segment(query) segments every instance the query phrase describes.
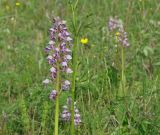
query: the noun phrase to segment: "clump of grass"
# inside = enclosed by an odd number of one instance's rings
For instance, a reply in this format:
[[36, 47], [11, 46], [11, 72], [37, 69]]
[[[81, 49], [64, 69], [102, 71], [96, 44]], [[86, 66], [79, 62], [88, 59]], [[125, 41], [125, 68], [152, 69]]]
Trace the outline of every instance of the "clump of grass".
[[7, 134], [8, 133], [7, 128], [7, 123], [8, 117], [7, 119], [7, 115], [3, 110], [2, 115], [0, 118], [0, 134]]
[[46, 126], [48, 115], [49, 109], [49, 105], [47, 101], [46, 100], [43, 104], [43, 109], [41, 121], [41, 133], [45, 135], [46, 134], [47, 134], [46, 130]]
[[29, 117], [28, 113], [24, 99], [24, 98], [22, 95], [21, 98], [19, 102], [19, 106], [21, 114], [21, 119], [23, 123], [24, 133], [24, 134], [28, 134], [29, 135], [31, 131], [30, 121], [30, 117]]

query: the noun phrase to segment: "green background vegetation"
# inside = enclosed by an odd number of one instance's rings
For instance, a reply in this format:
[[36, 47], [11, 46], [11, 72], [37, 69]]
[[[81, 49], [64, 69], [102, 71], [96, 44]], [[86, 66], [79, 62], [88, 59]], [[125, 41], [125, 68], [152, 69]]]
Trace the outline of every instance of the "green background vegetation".
[[[156, 135], [160, 134], [160, 47], [160, 0], [80, 0], [77, 9], [78, 17], [78, 21], [81, 27], [80, 37], [86, 37], [90, 40], [88, 45], [83, 45], [79, 44], [78, 61], [78, 74], [76, 80], [76, 93], [77, 105], [80, 110], [82, 119], [82, 123], [80, 131], [82, 135]], [[49, 67], [46, 60], [44, 49], [49, 40], [48, 30], [51, 26], [53, 16], [59, 16], [66, 21], [70, 31], [73, 32], [72, 21], [72, 14], [69, 6], [66, 0], [20, 0], [20, 6], [15, 6], [16, 0], [0, 0], [0, 134], [5, 135], [17, 135], [28, 134], [33, 135], [44, 134], [48, 135], [53, 134], [54, 126], [54, 112], [55, 104], [49, 100], [48, 96], [52, 88], [51, 86], [47, 87], [41, 83], [49, 73]], [[107, 23], [110, 16], [117, 16], [123, 21], [131, 46], [125, 50], [126, 57], [125, 74], [127, 85], [127, 97], [118, 97], [119, 85], [120, 81], [121, 69], [119, 64], [120, 58], [116, 56], [116, 50], [113, 38], [109, 32], [107, 27]], [[65, 126], [60, 119], [59, 126], [60, 135], [65, 135], [69, 134], [67, 125]], [[66, 96], [64, 93], [61, 100], [61, 107], [66, 101]]]

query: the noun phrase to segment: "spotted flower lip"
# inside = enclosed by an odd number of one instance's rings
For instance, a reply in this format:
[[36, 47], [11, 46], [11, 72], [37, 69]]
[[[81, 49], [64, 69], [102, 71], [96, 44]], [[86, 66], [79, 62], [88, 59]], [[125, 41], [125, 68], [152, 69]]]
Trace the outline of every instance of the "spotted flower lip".
[[66, 80], [63, 82], [62, 89], [63, 90], [69, 90], [70, 86], [71, 82], [70, 84], [70, 81]]
[[65, 61], [60, 64], [64, 67], [67, 67], [67, 62]]
[[71, 60], [72, 58], [72, 56], [70, 55], [65, 55], [65, 59], [67, 60]]
[[56, 90], [52, 90], [52, 92], [51, 92], [49, 97], [51, 100], [55, 100], [57, 96], [57, 91]]
[[75, 116], [77, 118], [81, 117], [80, 116], [80, 114], [76, 113]]
[[50, 28], [49, 30], [51, 31], [55, 31], [54, 28]]
[[49, 60], [51, 60], [53, 58], [50, 54], [47, 58]]
[[55, 44], [55, 42], [51, 40], [51, 42], [50, 40], [48, 44], [50, 44], [48, 45]]
[[45, 52], [48, 53], [49, 53], [51, 49], [48, 45], [45, 49]]
[[72, 41], [72, 38], [68, 37], [67, 38], [66, 40], [68, 41]]
[[56, 73], [56, 68], [52, 67], [51, 67], [50, 71], [53, 73]]
[[64, 109], [61, 116], [63, 121], [69, 121], [71, 117], [71, 113], [68, 111], [68, 107], [67, 106], [63, 106], [63, 110]]
[[75, 107], [76, 112], [75, 110], [74, 122], [75, 126], [77, 126], [81, 124], [81, 117], [78, 109]]
[[75, 109], [75, 113], [78, 113], [80, 111], [77, 109]]
[[70, 51], [71, 53], [71, 50], [67, 48], [64, 50], [69, 53]]
[[58, 52], [61, 50], [58, 48], [54, 48], [55, 52], [59, 53]]
[[43, 81], [43, 84], [49, 84], [51, 81], [52, 80], [46, 79]]
[[67, 68], [66, 71], [66, 73], [71, 74], [69, 73], [73, 73], [73, 71], [69, 68]]
[[70, 85], [71, 84], [70, 81], [66, 80], [63, 82], [67, 85]]

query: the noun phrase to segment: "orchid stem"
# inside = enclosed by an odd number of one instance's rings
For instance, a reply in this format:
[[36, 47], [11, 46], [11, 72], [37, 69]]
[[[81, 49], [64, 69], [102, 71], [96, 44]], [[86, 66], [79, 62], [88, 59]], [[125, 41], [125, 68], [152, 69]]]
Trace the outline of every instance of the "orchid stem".
[[121, 47], [121, 67], [122, 65], [121, 69], [122, 67], [121, 72], [121, 76], [122, 78], [121, 79], [122, 83], [121, 81], [122, 85], [121, 83], [122, 87], [123, 96], [125, 96], [125, 71], [124, 73], [125, 68], [125, 64], [124, 51], [124, 47]]
[[58, 127], [59, 113], [59, 99], [60, 85], [60, 76], [59, 65], [57, 64], [58, 65], [57, 68], [57, 74], [56, 85], [56, 89], [58, 94], [56, 98], [56, 102], [55, 115], [55, 128], [54, 135], [58, 135]]
[[73, 53], [73, 67], [72, 82], [72, 98], [71, 113], [71, 135], [75, 135], [75, 131], [74, 120], [74, 109], [75, 93], [75, 85], [76, 81], [77, 65], [77, 51], [78, 39], [77, 24], [77, 19], [75, 13], [76, 5], [78, 4], [78, 0], [77, 0], [75, 6], [73, 7], [72, 3], [71, 5], [72, 13], [73, 25], [74, 29], [74, 33], [75, 37], [74, 38]]

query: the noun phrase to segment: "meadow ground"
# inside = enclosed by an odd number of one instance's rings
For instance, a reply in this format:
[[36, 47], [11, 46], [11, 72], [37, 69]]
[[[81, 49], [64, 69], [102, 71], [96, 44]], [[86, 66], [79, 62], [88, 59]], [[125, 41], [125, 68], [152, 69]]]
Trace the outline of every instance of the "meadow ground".
[[[76, 79], [76, 95], [77, 105], [80, 111], [82, 122], [80, 128], [80, 135], [156, 135], [160, 134], [160, 46], [160, 0], [79, 0], [77, 7], [77, 13], [78, 23], [81, 27], [79, 37], [78, 54], [78, 71]], [[47, 87], [41, 83], [48, 75], [49, 67], [46, 60], [46, 56], [44, 49], [49, 40], [49, 35], [48, 31], [51, 26], [53, 17], [58, 16], [67, 21], [67, 25], [71, 33], [73, 33], [72, 20], [72, 13], [67, 1], [68, 0], [21, 0], [18, 5], [15, 0], [0, 0], [0, 135], [22, 135], [28, 134], [33, 135], [44, 134], [49, 135], [53, 134], [54, 128], [54, 114], [55, 106], [54, 102], [50, 101], [48, 97], [52, 88], [51, 86]], [[110, 16], [116, 16], [122, 20], [129, 39], [130, 47], [125, 49], [125, 72], [126, 84], [125, 88], [126, 92], [125, 96], [119, 96], [121, 77], [121, 68], [119, 55], [116, 51], [116, 47], [107, 26], [108, 22]], [[59, 120], [59, 135], [70, 135], [68, 126]], [[60, 100], [60, 111], [65, 102], [67, 95], [63, 94]], [[89, 41], [87, 45], [80, 44], [80, 38], [87, 37]]]

